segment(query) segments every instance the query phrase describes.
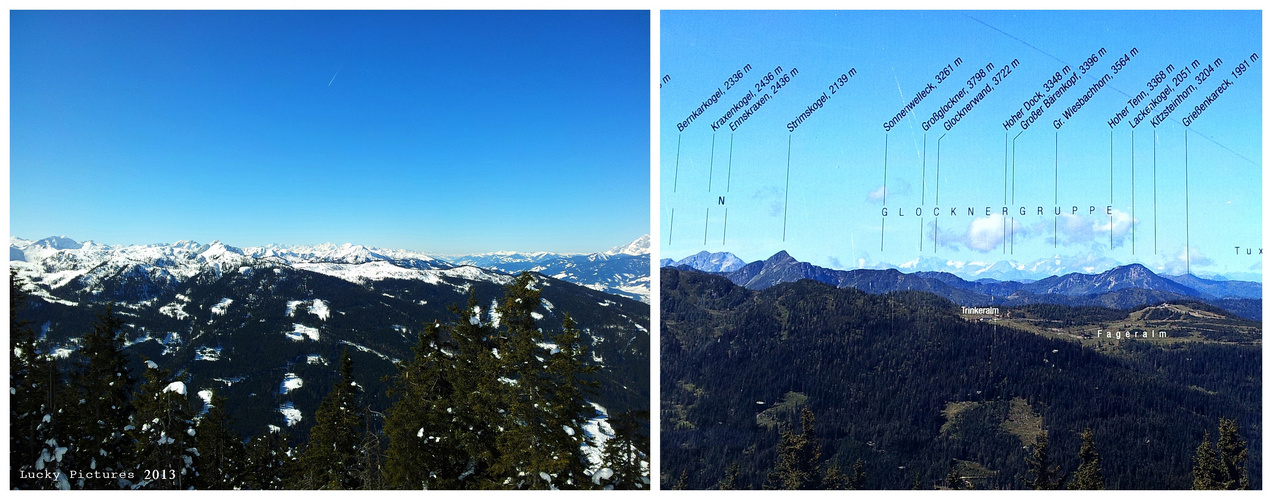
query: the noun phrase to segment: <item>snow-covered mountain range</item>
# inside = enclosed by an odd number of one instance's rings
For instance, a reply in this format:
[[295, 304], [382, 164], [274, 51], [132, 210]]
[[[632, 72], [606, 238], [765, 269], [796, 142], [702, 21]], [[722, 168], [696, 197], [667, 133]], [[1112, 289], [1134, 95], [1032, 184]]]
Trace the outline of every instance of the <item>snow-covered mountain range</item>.
[[443, 257], [456, 264], [477, 266], [512, 273], [527, 271], [536, 272], [605, 292], [628, 297], [650, 303], [650, 276], [649, 272], [650, 254], [650, 237], [645, 235], [628, 244], [616, 247], [604, 252], [585, 254], [564, 254], [541, 252], [532, 253], [500, 252], [470, 255]]
[[588, 254], [574, 254], [502, 252], [444, 257], [419, 251], [384, 249], [351, 244], [333, 245], [234, 247], [215, 240], [207, 245], [185, 240], [170, 244], [122, 245], [102, 245], [89, 241], [81, 242], [62, 236], [33, 240], [11, 237], [10, 264], [23, 277], [40, 288], [36, 293], [50, 299], [56, 299], [50, 291], [77, 280], [89, 292], [101, 292], [101, 284], [109, 277], [127, 276], [145, 291], [177, 284], [207, 270], [216, 274], [262, 262], [271, 262], [331, 276], [361, 284], [387, 279], [414, 279], [432, 283], [448, 277], [506, 283], [510, 274], [525, 271], [537, 272], [597, 290], [649, 302], [649, 236], [645, 235], [629, 244], [603, 252]]

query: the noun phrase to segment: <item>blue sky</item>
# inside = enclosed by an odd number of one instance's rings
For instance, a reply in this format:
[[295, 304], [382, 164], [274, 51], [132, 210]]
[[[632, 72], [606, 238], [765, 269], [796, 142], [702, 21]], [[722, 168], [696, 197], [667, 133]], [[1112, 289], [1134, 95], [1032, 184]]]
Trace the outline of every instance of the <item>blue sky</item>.
[[[660, 91], [661, 256], [677, 259], [700, 251], [730, 251], [751, 262], [785, 249], [798, 259], [838, 269], [896, 267], [957, 272], [1005, 260], [1032, 269], [1096, 272], [1137, 261], [1159, 272], [1260, 279], [1261, 273], [1261, 54], [1238, 79], [1229, 73], [1262, 47], [1259, 12], [753, 12], [662, 12], [660, 74], [670, 76]], [[1174, 89], [1162, 109], [1191, 82], [1198, 88], [1161, 125], [1128, 123], [1163, 87], [1159, 85], [1113, 128], [1108, 122], [1167, 65], [1175, 66], [1164, 82]], [[1003, 124], [1037, 92], [1048, 94], [1043, 84], [1067, 64], [1072, 74], [1101, 47], [1107, 52], [1028, 129]], [[780, 66], [791, 81], [774, 95], [767, 85], [748, 105], [767, 92], [772, 97], [735, 130], [711, 127], [768, 72]], [[742, 82], [681, 131], [676, 127], [747, 63]], [[1188, 128], [1179, 122], [1226, 79], [1233, 82]], [[937, 88], [887, 132], [884, 126], [930, 82]], [[1068, 120], [1061, 115], [1106, 73], [1112, 78]], [[970, 92], [925, 132], [921, 125], [963, 87]], [[947, 131], [943, 125], [987, 85], [993, 89]], [[830, 97], [792, 132], [787, 128], [825, 93]], [[1202, 62], [1177, 88], [1170, 79], [1195, 60]], [[1194, 77], [1217, 57], [1224, 62], [1199, 85]], [[830, 96], [830, 84], [855, 68], [843, 89]], [[958, 59], [947, 80], [936, 85], [935, 74]], [[994, 68], [969, 88], [966, 81], [991, 63]], [[1134, 49], [1134, 55], [1114, 74], [1113, 63]], [[997, 85], [991, 81], [1006, 66], [1014, 68]], [[1156, 211], [1154, 207], [1153, 152], [1156, 156]]]
[[649, 233], [649, 13], [645, 12], [16, 12], [11, 14], [11, 233], [25, 239], [60, 235], [112, 244], [221, 240], [233, 245], [343, 243], [455, 253], [502, 250], [599, 251]]

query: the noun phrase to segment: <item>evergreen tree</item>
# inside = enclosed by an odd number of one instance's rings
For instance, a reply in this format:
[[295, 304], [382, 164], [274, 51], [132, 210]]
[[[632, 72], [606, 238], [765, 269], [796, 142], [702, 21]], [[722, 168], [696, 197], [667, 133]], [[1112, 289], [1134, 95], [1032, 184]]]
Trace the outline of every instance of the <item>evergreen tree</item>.
[[858, 490], [865, 489], [865, 485], [866, 475], [864, 469], [864, 465], [861, 459], [858, 459], [854, 462], [852, 475], [848, 478], [846, 489], [853, 490]]
[[185, 382], [172, 379], [171, 373], [148, 361], [148, 368], [145, 373], [145, 381], [135, 398], [137, 409], [134, 422], [128, 428], [136, 443], [136, 488], [151, 489], [185, 489], [199, 485], [193, 461], [199, 453], [195, 445], [197, 431], [188, 405]]
[[821, 454], [821, 447], [814, 428], [814, 414], [806, 406], [801, 409], [801, 433], [797, 434], [789, 427], [783, 432], [781, 442], [778, 449], [778, 460], [775, 470], [778, 482], [775, 486], [782, 489], [820, 489], [821, 476], [818, 472]]
[[384, 452], [381, 438], [383, 430], [375, 424], [383, 415], [368, 408], [362, 408], [364, 426], [356, 469], [360, 475], [358, 479], [362, 489], [377, 490], [384, 489], [386, 484], [382, 469], [384, 458]]
[[564, 472], [572, 455], [564, 454], [556, 434], [565, 432], [560, 425], [553, 426], [553, 408], [544, 404], [551, 396], [551, 385], [544, 362], [550, 356], [544, 347], [544, 334], [530, 314], [540, 302], [540, 292], [532, 288], [533, 276], [523, 272], [507, 287], [505, 296], [498, 308], [502, 329], [499, 349], [504, 375], [508, 380], [500, 406], [506, 413], [506, 426], [497, 438], [498, 457], [492, 467], [495, 482], [501, 486], [522, 489], [545, 489], [562, 486], [564, 480], [554, 483], [556, 473]]
[[865, 483], [865, 476], [864, 465], [861, 459], [857, 459], [854, 463], [852, 473], [845, 475], [837, 462], [832, 462], [828, 468], [825, 475], [822, 480], [821, 488], [828, 490], [855, 490], [864, 489]]
[[273, 428], [267, 433], [253, 437], [248, 444], [244, 480], [244, 487], [248, 489], [265, 490], [276, 490], [283, 489], [294, 481], [292, 477], [296, 472], [297, 465], [287, 438], [280, 430]]
[[226, 400], [221, 394], [214, 394], [207, 413], [200, 418], [196, 427], [197, 432], [195, 441], [199, 454], [195, 461], [195, 467], [201, 480], [201, 489], [232, 489], [244, 487], [247, 457], [245, 447], [238, 433], [231, 429], [232, 421], [225, 409]]
[[1193, 481], [1193, 490], [1209, 490], [1222, 489], [1222, 483], [1221, 478], [1223, 465], [1211, 444], [1208, 431], [1204, 435], [1203, 441], [1198, 447], [1194, 456]]
[[10, 270], [10, 379], [11, 383], [10, 402], [10, 486], [16, 489], [32, 489], [63, 488], [69, 486], [64, 472], [58, 476], [60, 480], [22, 478], [23, 473], [46, 472], [62, 472], [61, 460], [67, 450], [64, 423], [61, 375], [54, 360], [45, 353], [39, 352], [30, 322], [20, 317], [29, 300], [25, 281], [17, 275], [16, 270]]
[[848, 489], [848, 478], [844, 476], [837, 462], [832, 462], [828, 468], [822, 482], [822, 488], [828, 490], [844, 490]]
[[36, 385], [40, 379], [38, 364], [40, 360], [36, 353], [34, 333], [30, 326], [30, 322], [19, 317], [19, 313], [24, 309], [28, 298], [23, 289], [24, 282], [17, 276], [16, 270], [10, 269], [10, 328], [9, 332], [10, 346], [10, 412], [9, 417], [11, 438], [10, 443], [10, 488], [27, 489], [37, 488], [48, 481], [34, 481], [20, 478], [20, 472], [33, 471], [36, 463], [41, 457], [42, 442], [37, 440], [36, 430], [44, 416], [40, 399], [40, 391]]
[[604, 451], [602, 458], [603, 469], [608, 469], [612, 475], [605, 483], [600, 482], [605, 478], [594, 477], [594, 483], [617, 489], [643, 489], [647, 488], [648, 472], [642, 465], [642, 461], [647, 458], [647, 438], [642, 433], [642, 423], [648, 420], [648, 411], [627, 411], [613, 416], [609, 421], [614, 433], [614, 437], [605, 442]]
[[1086, 428], [1082, 435], [1083, 442], [1079, 452], [1080, 465], [1074, 473], [1073, 480], [1069, 484], [1069, 489], [1093, 490], [1104, 489], [1104, 485], [1099, 456], [1095, 448], [1091, 428]]
[[688, 482], [688, 474], [687, 470], [683, 470], [677, 482], [673, 485], [672, 489], [677, 490], [685, 490], [689, 489]]
[[506, 363], [504, 340], [483, 318], [475, 294], [470, 293], [467, 308], [448, 307], [457, 320], [446, 325], [445, 331], [450, 340], [446, 378], [454, 389], [444, 408], [441, 402], [435, 402], [438, 411], [443, 411], [444, 433], [434, 437], [437, 445], [452, 443], [460, 452], [445, 473], [437, 472], [438, 481], [452, 483], [448, 488], [516, 488], [516, 472], [501, 476], [492, 472], [492, 468], [499, 460], [504, 449], [499, 448], [498, 438], [510, 418], [507, 408], [508, 392], [519, 383], [510, 376]]
[[726, 469], [726, 473], [724, 477], [718, 484], [718, 490], [738, 490], [737, 480], [740, 470], [739, 463], [735, 461]]
[[[565, 313], [563, 317], [563, 330], [554, 337], [556, 348], [550, 352], [547, 362], [545, 377], [550, 393], [546, 416], [545, 447], [551, 450], [556, 466], [549, 470], [556, 471], [555, 485], [559, 488], [586, 488], [593, 484], [586, 472], [591, 465], [581, 446], [598, 447], [598, 443], [590, 442], [583, 425], [598, 413], [585, 397], [594, 394], [599, 385], [588, 377], [597, 371], [600, 367], [583, 363], [588, 349], [583, 343], [581, 332], [569, 314]], [[528, 316], [538, 302], [530, 305], [526, 312]], [[631, 481], [640, 481], [637, 474]]]
[[1220, 464], [1218, 482], [1221, 489], [1233, 490], [1238, 489], [1244, 490], [1249, 489], [1249, 478], [1244, 464], [1248, 457], [1248, 452], [1245, 440], [1239, 435], [1235, 420], [1220, 418], [1219, 423], [1219, 436], [1217, 444], [1219, 454], [1218, 459]]
[[315, 416], [315, 425], [311, 428], [309, 440], [300, 459], [300, 474], [297, 479], [299, 487], [305, 489], [357, 489], [361, 487], [358, 460], [362, 434], [357, 431], [364, 428], [362, 410], [356, 405], [360, 389], [353, 379], [353, 362], [346, 348], [341, 357], [340, 364], [340, 379], [320, 404]]
[[1048, 490], [1061, 489], [1066, 481], [1067, 473], [1059, 473], [1060, 465], [1053, 465], [1048, 454], [1048, 439], [1046, 431], [1038, 434], [1032, 456], [1025, 459], [1033, 479], [1026, 481], [1027, 488], [1038, 490]]
[[414, 359], [402, 365], [389, 392], [395, 400], [387, 412], [385, 430], [389, 443], [385, 467], [386, 482], [390, 487], [410, 489], [454, 489], [462, 486], [458, 479], [469, 466], [471, 451], [455, 432], [454, 417], [456, 408], [462, 395], [458, 394], [454, 378], [458, 375], [452, 351], [449, 358], [442, 344], [440, 324], [434, 323], [426, 327], [424, 332], [418, 335]]
[[532, 312], [542, 303], [532, 274], [522, 273], [510, 283], [492, 315], [498, 318], [498, 330], [490, 325], [473, 293], [464, 308], [450, 306], [455, 321], [430, 325], [418, 337], [412, 361], [402, 364], [390, 390], [395, 400], [385, 415], [384, 432], [389, 441], [385, 462], [385, 485], [396, 488], [463, 489], [477, 488], [506, 489], [591, 488], [608, 479], [607, 487], [640, 487], [647, 483], [647, 472], [641, 467], [641, 449], [648, 449], [647, 438], [642, 438], [634, 420], [629, 426], [621, 413], [610, 420], [616, 435], [603, 452], [604, 467], [591, 477], [587, 472], [592, 467], [581, 447], [596, 447], [582, 427], [596, 413], [585, 397], [595, 388], [589, 377], [597, 369], [584, 363], [587, 353], [581, 333], [567, 313], [563, 320], [564, 329], [549, 339], [536, 323]]
[[[123, 350], [123, 321], [114, 315], [112, 307], [108, 305], [93, 324], [90, 332], [84, 336], [79, 353], [80, 362], [72, 373], [71, 384], [77, 394], [70, 412], [72, 421], [69, 427], [75, 431], [67, 458], [66, 469], [120, 473], [134, 468], [139, 463], [134, 457], [134, 446], [126, 433], [133, 411], [131, 392], [134, 381], [127, 367], [128, 359]], [[109, 489], [132, 486], [132, 481], [125, 479], [94, 479], [76, 479], [74, 486], [87, 489]]]
[[36, 442], [42, 446], [35, 464], [35, 470], [44, 470], [57, 474], [56, 482], [47, 485], [41, 484], [37, 486], [66, 490], [71, 488], [67, 473], [69, 461], [65, 458], [73, 441], [68, 426], [73, 420], [68, 408], [78, 395], [74, 389], [64, 384], [63, 377], [56, 360], [43, 353], [44, 362], [40, 363], [42, 375], [40, 383], [42, 401], [40, 406], [45, 415], [35, 429]]
[[914, 479], [911, 490], [921, 490], [925, 489], [923, 483], [922, 478], [920, 472], [916, 470], [914, 475]]
[[946, 488], [954, 490], [960, 490], [965, 489], [966, 485], [965, 481], [959, 474], [956, 467], [956, 463], [952, 459], [950, 470], [946, 477]]

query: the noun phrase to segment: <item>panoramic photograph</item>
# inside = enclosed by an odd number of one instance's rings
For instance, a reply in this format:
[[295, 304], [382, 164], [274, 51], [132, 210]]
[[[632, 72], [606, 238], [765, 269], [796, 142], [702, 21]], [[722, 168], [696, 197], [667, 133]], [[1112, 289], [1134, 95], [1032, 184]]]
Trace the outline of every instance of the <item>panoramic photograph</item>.
[[1262, 489], [1262, 237], [1261, 12], [1241, 12], [667, 11], [660, 14], [659, 256], [660, 260], [660, 485], [673, 489], [1139, 489]]
[[650, 489], [651, 293], [649, 12], [351, 11], [14, 11], [10, 13], [10, 489]]

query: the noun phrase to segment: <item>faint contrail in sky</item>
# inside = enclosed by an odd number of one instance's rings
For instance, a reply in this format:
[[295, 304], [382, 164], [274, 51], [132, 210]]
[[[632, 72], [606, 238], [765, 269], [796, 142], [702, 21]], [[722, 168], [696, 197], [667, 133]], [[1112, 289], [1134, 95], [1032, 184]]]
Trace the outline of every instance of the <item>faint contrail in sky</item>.
[[328, 86], [330, 86], [334, 81], [334, 80], [338, 75], [339, 71], [336, 72], [336, 73], [329, 82]]

